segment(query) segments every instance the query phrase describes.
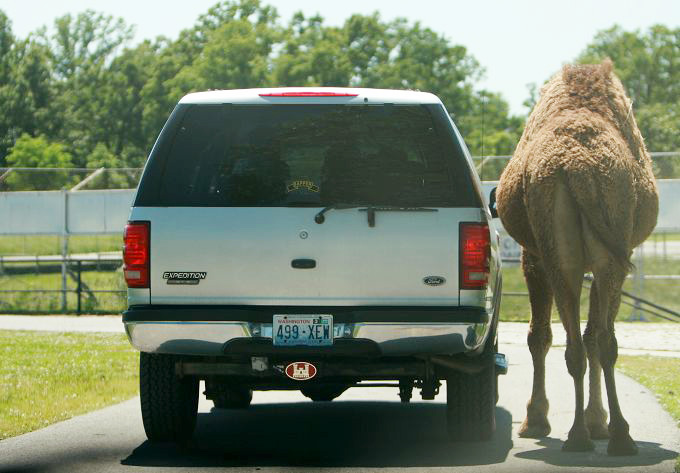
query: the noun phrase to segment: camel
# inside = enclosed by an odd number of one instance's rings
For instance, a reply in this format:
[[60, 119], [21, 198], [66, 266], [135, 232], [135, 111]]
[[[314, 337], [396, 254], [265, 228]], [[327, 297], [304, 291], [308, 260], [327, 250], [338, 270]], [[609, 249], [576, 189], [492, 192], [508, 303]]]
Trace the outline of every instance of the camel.
[[[569, 451], [589, 451], [595, 447], [591, 439], [609, 438], [607, 452], [611, 455], [634, 455], [638, 451], [620, 408], [615, 386], [614, 369], [618, 351], [613, 324], [619, 308], [622, 284], [632, 265], [630, 261], [632, 250], [646, 239], [656, 225], [658, 210], [658, 194], [649, 156], [632, 112], [632, 104], [614, 73], [611, 60], [595, 65], [567, 65], [542, 88], [540, 98], [529, 117], [518, 147], [501, 176], [497, 192], [497, 209], [505, 229], [522, 247], [522, 266], [530, 295], [531, 319], [527, 340], [534, 366], [533, 386], [526, 417], [518, 432], [521, 437], [537, 438], [549, 435], [548, 404], [545, 389], [545, 357], [552, 343], [551, 308], [554, 300], [567, 335], [566, 364], [575, 386], [575, 418], [562, 450]], [[583, 337], [580, 332], [579, 302], [584, 275], [588, 271], [593, 273], [587, 325]], [[588, 406], [584, 411], [584, 379], [587, 358], [589, 366], [590, 392]], [[607, 413], [602, 404], [600, 379], [603, 372], [611, 421], [606, 425]]]

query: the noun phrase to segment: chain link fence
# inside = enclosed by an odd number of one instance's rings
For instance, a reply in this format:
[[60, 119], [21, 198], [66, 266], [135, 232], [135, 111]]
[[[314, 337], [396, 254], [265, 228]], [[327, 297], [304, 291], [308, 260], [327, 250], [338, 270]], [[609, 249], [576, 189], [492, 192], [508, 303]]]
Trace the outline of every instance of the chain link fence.
[[104, 253], [91, 256], [75, 255], [63, 258], [59, 255], [31, 256], [0, 256], [0, 280], [2, 284], [0, 291], [0, 313], [74, 313], [78, 314], [119, 313], [126, 308], [126, 288], [123, 277], [121, 255], [116, 253]]
[[[17, 168], [0, 167], [0, 192], [19, 191], [64, 190], [132, 189], [137, 187], [143, 168]], [[652, 158], [655, 175], [658, 179], [680, 179], [680, 151], [675, 152], [650, 152]], [[474, 156], [473, 161], [477, 171], [483, 181], [494, 181], [498, 180], [511, 155], [502, 155], [500, 156]]]
[[[650, 152], [654, 174], [657, 179], [680, 179], [680, 151], [675, 152]], [[497, 181], [500, 177], [503, 170], [508, 161], [512, 157], [509, 155], [500, 155], [498, 156], [477, 156], [473, 157], [473, 161], [482, 181]]]
[[[63, 229], [44, 231], [42, 236], [30, 230], [8, 233], [0, 228], [0, 313], [119, 313], [126, 308], [126, 293], [121, 261], [122, 225], [132, 191], [119, 195], [120, 191], [101, 193], [79, 191], [115, 189], [133, 189], [141, 176], [141, 168], [93, 169], [62, 169], [0, 168], [0, 197], [10, 195], [14, 191], [39, 191], [62, 190], [67, 192], [46, 197], [64, 203], [54, 206], [64, 212]], [[641, 301], [646, 301], [676, 313], [680, 311], [680, 292], [676, 290], [680, 276], [680, 219], [673, 205], [663, 221], [676, 222], [655, 233], [634, 254], [635, 269], [623, 287], [633, 297], [624, 297], [620, 318], [626, 320], [662, 320], [669, 314]], [[529, 311], [528, 295], [519, 264], [520, 248], [511, 238], [502, 238], [501, 245], [504, 262], [504, 294], [502, 312], [506, 318], [528, 319]], [[478, 169], [483, 171], [485, 181], [497, 178], [509, 156], [475, 158]], [[23, 224], [31, 228], [47, 220], [47, 216], [37, 217], [29, 211], [32, 205], [42, 205], [40, 200], [30, 200], [26, 211], [14, 212], [9, 219], [24, 219]], [[656, 167], [662, 161], [680, 164], [680, 153], [653, 153]], [[104, 205], [109, 213], [117, 208], [115, 218], [97, 223], [94, 217], [102, 219], [100, 207]], [[583, 291], [582, 312], [584, 319], [588, 311], [587, 291]], [[680, 192], [676, 199], [671, 192], [665, 200], [680, 201]], [[503, 163], [492, 174], [490, 163]], [[487, 183], [485, 189], [486, 194], [494, 183]], [[26, 192], [26, 198], [34, 198], [32, 194]], [[66, 207], [74, 206], [70, 215]], [[7, 209], [17, 206], [8, 204]]]
[[0, 192], [25, 191], [68, 190], [75, 191], [82, 190], [127, 189], [136, 188], [142, 173], [142, 168], [100, 168], [96, 169], [82, 168], [0, 168]]

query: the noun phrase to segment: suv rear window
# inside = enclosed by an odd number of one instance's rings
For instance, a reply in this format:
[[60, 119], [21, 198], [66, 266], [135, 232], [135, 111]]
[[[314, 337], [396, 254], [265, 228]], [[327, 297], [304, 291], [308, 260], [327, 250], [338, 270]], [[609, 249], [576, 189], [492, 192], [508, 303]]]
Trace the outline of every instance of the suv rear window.
[[[154, 173], [145, 172], [136, 205], [245, 207], [322, 206], [337, 204], [453, 207], [477, 205], [469, 168], [449, 125], [440, 114], [433, 113], [433, 106], [419, 105], [253, 105], [249, 106], [196, 104], [187, 106], [183, 113], [174, 114], [174, 126], [167, 126], [151, 159], [162, 161], [153, 166]], [[142, 191], [150, 180], [156, 181], [154, 192]]]

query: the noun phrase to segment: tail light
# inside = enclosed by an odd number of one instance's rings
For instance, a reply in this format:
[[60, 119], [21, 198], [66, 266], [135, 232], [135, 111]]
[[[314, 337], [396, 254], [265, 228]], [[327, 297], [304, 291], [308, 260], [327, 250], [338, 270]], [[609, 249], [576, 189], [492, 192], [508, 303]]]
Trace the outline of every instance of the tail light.
[[488, 284], [490, 252], [490, 235], [488, 225], [483, 223], [460, 223], [460, 289], [470, 289], [475, 290], [486, 289]]
[[150, 222], [144, 221], [139, 222], [128, 222], [125, 228], [124, 235], [124, 248], [123, 252], [125, 280], [129, 288], [150, 288]]

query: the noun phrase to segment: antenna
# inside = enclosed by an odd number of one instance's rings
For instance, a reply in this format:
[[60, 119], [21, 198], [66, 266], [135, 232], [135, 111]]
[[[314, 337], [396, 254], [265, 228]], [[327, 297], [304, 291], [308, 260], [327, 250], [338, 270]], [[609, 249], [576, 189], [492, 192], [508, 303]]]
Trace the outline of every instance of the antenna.
[[484, 179], [483, 167], [486, 158], [484, 148], [485, 123], [485, 107], [486, 97], [482, 91], [482, 130], [481, 145], [481, 149], [482, 159], [480, 165], [480, 180], [483, 181]]

